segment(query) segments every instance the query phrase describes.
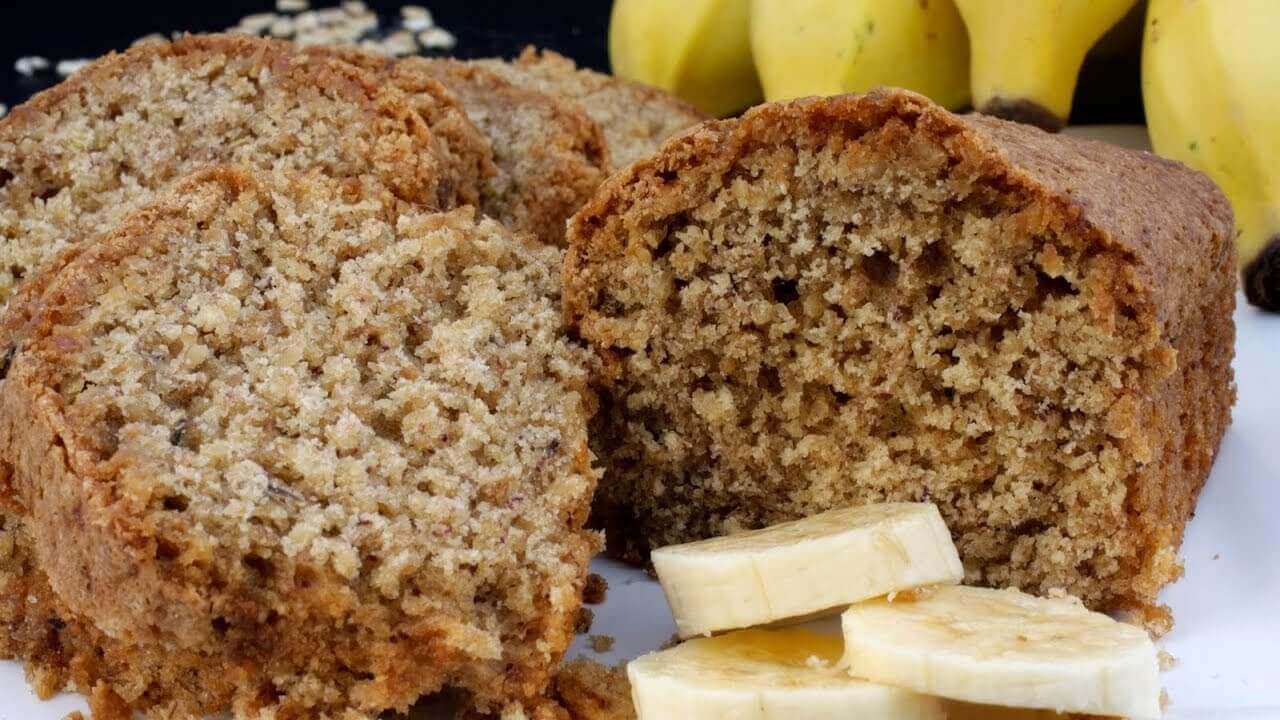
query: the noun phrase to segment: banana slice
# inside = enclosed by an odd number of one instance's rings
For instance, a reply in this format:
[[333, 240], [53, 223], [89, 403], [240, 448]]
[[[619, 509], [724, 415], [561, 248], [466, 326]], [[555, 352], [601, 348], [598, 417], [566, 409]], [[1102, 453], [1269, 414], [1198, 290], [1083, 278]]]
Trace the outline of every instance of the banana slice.
[[836, 667], [841, 655], [840, 639], [796, 627], [782, 630], [745, 630], [716, 637], [690, 640], [674, 648], [641, 657], [627, 665], [638, 720], [802, 720], [945, 720], [942, 701], [906, 690], [853, 679]]
[[1160, 685], [1156, 651], [1146, 632], [1085, 609], [1072, 601], [1037, 598], [1014, 590], [994, 590], [965, 587], [942, 587], [905, 601], [874, 600], [850, 607], [842, 617], [845, 640], [844, 662], [852, 676], [900, 686], [919, 692], [969, 702], [1136, 718], [1160, 718]]
[[935, 505], [922, 503], [895, 503], [841, 509], [755, 531], [660, 549], [652, 552], [652, 561], [675, 618], [679, 635], [684, 638], [815, 615], [872, 597], [932, 584], [960, 582], [964, 571], [946, 526]]

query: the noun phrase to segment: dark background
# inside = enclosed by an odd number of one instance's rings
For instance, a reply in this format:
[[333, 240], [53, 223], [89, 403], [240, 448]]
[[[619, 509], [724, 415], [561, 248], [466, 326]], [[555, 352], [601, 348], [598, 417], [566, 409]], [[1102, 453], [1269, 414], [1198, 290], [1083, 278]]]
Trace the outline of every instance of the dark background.
[[[55, 63], [60, 59], [91, 57], [127, 47], [133, 40], [153, 32], [225, 30], [247, 14], [274, 10], [274, 0], [227, 0], [215, 1], [151, 0], [119, 1], [46, 0], [42, 2], [8, 0], [0, 17], [0, 101], [11, 107], [59, 79], [52, 68], [32, 78], [21, 77], [14, 69], [14, 61], [21, 56], [40, 55]], [[416, 0], [432, 11], [438, 25], [455, 34], [459, 42], [453, 53], [462, 57], [513, 56], [530, 43], [560, 51], [587, 67], [607, 71], [607, 26], [611, 0]], [[1084, 67], [1072, 119], [1076, 123], [1142, 122], [1136, 43], [1141, 31], [1141, 17], [1137, 14], [1107, 43], [1108, 52], [1096, 54]], [[398, 9], [404, 2], [365, 1], [384, 16], [384, 27], [398, 16]], [[337, 0], [312, 0], [315, 8], [337, 5]]]

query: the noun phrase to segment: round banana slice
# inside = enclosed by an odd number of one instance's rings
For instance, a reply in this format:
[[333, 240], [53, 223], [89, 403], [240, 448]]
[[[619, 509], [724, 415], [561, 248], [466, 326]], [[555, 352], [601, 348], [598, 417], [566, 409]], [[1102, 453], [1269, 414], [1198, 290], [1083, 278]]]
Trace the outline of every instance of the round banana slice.
[[1038, 598], [1013, 590], [994, 590], [965, 587], [941, 587], [909, 599], [871, 601], [850, 607], [842, 617], [845, 640], [844, 663], [853, 677], [900, 686], [931, 695], [977, 703], [1134, 718], [1160, 718], [1160, 686], [1156, 649], [1145, 631], [1083, 608], [1073, 601]]
[[638, 720], [724, 720], [849, 720], [945, 720], [942, 701], [906, 690], [853, 679], [837, 667], [841, 651], [840, 639], [796, 627], [783, 630], [746, 630], [712, 638], [700, 638], [632, 661], [627, 668]]
[[652, 553], [652, 561], [675, 618], [678, 632], [683, 638], [813, 616], [869, 598], [928, 585], [960, 582], [964, 570], [944, 521], [933, 503], [888, 503], [836, 510], [761, 530], [658, 549]]

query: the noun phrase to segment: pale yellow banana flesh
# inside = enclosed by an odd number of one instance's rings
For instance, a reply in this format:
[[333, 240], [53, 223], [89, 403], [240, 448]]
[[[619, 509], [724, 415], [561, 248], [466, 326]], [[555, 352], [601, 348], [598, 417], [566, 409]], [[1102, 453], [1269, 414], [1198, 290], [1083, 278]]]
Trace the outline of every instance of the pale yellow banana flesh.
[[609, 34], [609, 51], [614, 72], [617, 76], [658, 87], [678, 95], [708, 114], [723, 115], [743, 109], [760, 101], [762, 96], [751, 55], [748, 26], [750, 9], [749, 0], [615, 0], [611, 16]]
[[842, 617], [845, 640], [844, 664], [855, 677], [911, 689], [924, 694], [977, 703], [1134, 718], [1160, 718], [1160, 684], [1156, 651], [1145, 631], [1089, 611], [1072, 601], [1036, 598], [1014, 590], [993, 590], [965, 587], [939, 587], [907, 601], [873, 600], [850, 607]]
[[839, 665], [842, 649], [841, 637], [805, 628], [779, 630], [746, 630], [706, 639], [690, 640], [677, 647], [641, 657], [627, 667], [639, 720], [850, 720], [1053, 720], [1061, 716], [1049, 711], [978, 705], [924, 696], [908, 690], [853, 679]]
[[952, 0], [911, 1], [895, 0], [752, 0], [751, 44], [766, 99], [773, 101], [805, 96], [867, 91], [880, 85], [902, 87], [927, 95], [940, 104], [955, 109], [969, 104], [968, 68], [969, 56], [967, 35]]
[[955, 0], [969, 33], [971, 53], [971, 83], [974, 106], [981, 111], [1035, 124], [1054, 130], [1061, 129], [1069, 116], [1075, 87], [1085, 56], [1092, 46], [1134, 6], [1135, 0]]
[[723, 636], [690, 640], [674, 648], [641, 657], [627, 665], [638, 720], [848, 720], [945, 720], [942, 702], [902, 689], [855, 680], [836, 667], [841, 653], [841, 640], [802, 629], [740, 631]]
[[1239, 234], [1237, 244], [1240, 263], [1246, 263], [1255, 257], [1270, 239], [1280, 236], [1280, 46], [1276, 34], [1280, 26], [1280, 4], [1271, 0], [1150, 0], [1143, 54], [1143, 97], [1154, 151], [1206, 173], [1220, 186], [1232, 204]]
[[925, 503], [891, 503], [836, 510], [757, 531], [664, 548], [652, 552], [652, 562], [670, 604], [681, 638], [817, 615], [824, 611], [836, 612], [851, 603], [885, 594], [941, 583], [958, 583], [963, 577], [963, 568], [948, 530], [935, 505]]

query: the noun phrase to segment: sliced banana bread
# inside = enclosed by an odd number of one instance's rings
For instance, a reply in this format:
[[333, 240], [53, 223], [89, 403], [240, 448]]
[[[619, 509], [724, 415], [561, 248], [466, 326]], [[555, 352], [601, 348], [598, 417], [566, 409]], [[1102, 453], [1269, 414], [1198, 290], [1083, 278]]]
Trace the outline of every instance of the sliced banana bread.
[[21, 615], [23, 638], [43, 637], [49, 649], [21, 646], [47, 692], [69, 678], [106, 712], [144, 711], [157, 718], [233, 709], [236, 717], [373, 717], [445, 686], [467, 690], [475, 707], [494, 712], [537, 701], [569, 642], [595, 537], [583, 528], [595, 483], [586, 442], [583, 355], [564, 339], [559, 303], [559, 250], [517, 236], [468, 208], [444, 214], [406, 206], [370, 182], [215, 168], [183, 181], [58, 267], [23, 313], [7, 312], [5, 366], [0, 383], [0, 457], [14, 515], [6, 524], [8, 587], [33, 588], [38, 608]]
[[623, 167], [656, 151], [663, 141], [675, 134], [710, 118], [679, 98], [659, 89], [577, 67], [573, 61], [552, 51], [528, 47], [514, 63], [495, 60], [478, 61], [485, 67], [520, 85], [556, 94], [579, 102], [588, 115], [600, 125], [609, 148], [614, 168]]
[[488, 179], [496, 174], [491, 147], [487, 138], [468, 118], [465, 109], [453, 94], [439, 82], [423, 71], [416, 62], [406, 62], [354, 48], [337, 46], [307, 47], [306, 52], [340, 59], [372, 72], [401, 90], [431, 130], [439, 144], [438, 156], [444, 166], [440, 180], [441, 184], [453, 183], [454, 187], [440, 189], [445, 207], [452, 207], [462, 204], [480, 205], [481, 199], [480, 190]]
[[450, 208], [466, 194], [462, 178], [444, 181], [440, 145], [400, 91], [380, 83], [374, 75], [337, 60], [298, 54], [289, 44], [241, 36], [188, 36], [172, 43], [149, 43], [104, 58], [14, 110], [0, 122], [0, 309], [20, 284], [55, 253], [111, 225], [176, 178], [212, 162], [233, 161], [264, 168], [321, 168], [334, 177], [375, 177], [405, 201]]
[[437, 79], [459, 98], [471, 119], [488, 137], [498, 171], [484, 186], [481, 208], [516, 231], [530, 232], [549, 244], [564, 245], [565, 222], [594, 192], [609, 170], [608, 151], [599, 126], [575, 103], [536, 89], [520, 87], [477, 63], [448, 59], [407, 58], [397, 63], [395, 73], [401, 76], [424, 76]]
[[910, 92], [884, 92], [762, 106], [735, 120], [712, 123], [669, 142], [659, 154], [613, 177], [571, 222], [565, 296], [571, 321], [602, 357], [601, 405], [592, 440], [606, 469], [598, 509], [615, 551], [637, 560], [653, 547], [777, 523], [830, 508], [888, 500], [937, 502], [955, 535], [970, 581], [1040, 591], [1064, 588], [1096, 608], [1136, 608], [1157, 625], [1168, 619], [1156, 605], [1157, 591], [1180, 573], [1176, 551], [1225, 429], [1233, 402], [1233, 219], [1224, 197], [1208, 179], [1172, 161], [979, 116], [955, 116]]

